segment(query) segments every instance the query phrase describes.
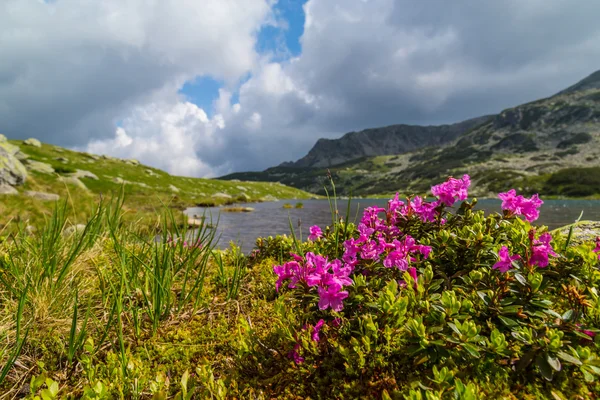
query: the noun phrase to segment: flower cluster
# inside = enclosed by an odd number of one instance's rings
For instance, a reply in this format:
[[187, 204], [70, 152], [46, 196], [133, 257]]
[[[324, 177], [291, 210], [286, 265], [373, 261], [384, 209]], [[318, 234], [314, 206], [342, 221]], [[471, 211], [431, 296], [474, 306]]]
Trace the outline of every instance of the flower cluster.
[[502, 201], [501, 208], [509, 212], [510, 215], [523, 215], [528, 222], [533, 222], [539, 218], [539, 209], [543, 202], [536, 193], [529, 199], [525, 198], [521, 195], [516, 195], [516, 189], [512, 189], [507, 192], [498, 194], [498, 196]]
[[593, 252], [598, 253], [598, 258], [600, 261], [600, 237], [597, 237], [596, 240], [596, 246], [593, 250]]
[[328, 258], [308, 252], [304, 258], [295, 254], [292, 255], [294, 260], [281, 265], [274, 266], [273, 270], [278, 277], [276, 284], [277, 291], [281, 287], [282, 283], [289, 280], [288, 288], [296, 288], [299, 284], [303, 284], [309, 287], [317, 287], [319, 296], [319, 309], [324, 310], [330, 307], [335, 311], [339, 311], [344, 307], [342, 302], [348, 295], [348, 291], [342, 290], [344, 286], [352, 285], [353, 281], [349, 277], [353, 270], [352, 266], [344, 266], [340, 260], [334, 260], [329, 263]]
[[465, 200], [468, 196], [468, 189], [470, 185], [470, 179], [469, 175], [464, 175], [462, 179], [450, 178], [444, 183], [434, 186], [431, 189], [432, 194], [438, 198], [440, 202], [447, 206], [451, 206], [458, 200]]
[[[526, 256], [525, 264], [529, 266], [536, 266], [540, 268], [544, 268], [548, 266], [549, 262], [549, 256], [558, 257], [551, 244], [552, 237], [548, 232], [544, 233], [537, 238], [535, 238], [535, 230], [531, 229], [529, 232], [529, 238], [530, 244]], [[493, 265], [493, 269], [497, 269], [501, 272], [504, 273], [513, 268], [513, 262], [521, 259], [521, 255], [515, 255], [511, 256], [507, 247], [506, 246], [502, 246], [498, 253], [499, 261]]]
[[313, 241], [314, 241], [322, 237], [323, 235], [323, 233], [319, 226], [315, 225], [309, 228], [310, 234], [308, 237], [308, 240]]

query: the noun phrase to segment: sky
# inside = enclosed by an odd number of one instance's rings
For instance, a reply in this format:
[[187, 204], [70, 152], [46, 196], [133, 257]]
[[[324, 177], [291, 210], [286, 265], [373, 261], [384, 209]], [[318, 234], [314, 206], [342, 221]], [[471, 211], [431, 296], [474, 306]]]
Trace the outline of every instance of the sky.
[[600, 2], [596, 0], [418, 0], [0, 0], [0, 132], [11, 138], [35, 137], [45, 142], [89, 152], [136, 159], [180, 176], [214, 177], [237, 171], [259, 170], [303, 157], [319, 138], [338, 138], [346, 132], [400, 123], [428, 125], [450, 123], [490, 113], [553, 94], [600, 69]]

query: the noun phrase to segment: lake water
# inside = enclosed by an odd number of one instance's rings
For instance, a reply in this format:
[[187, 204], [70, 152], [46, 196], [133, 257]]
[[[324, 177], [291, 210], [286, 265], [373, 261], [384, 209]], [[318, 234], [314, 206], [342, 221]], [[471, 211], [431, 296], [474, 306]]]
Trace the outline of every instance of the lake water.
[[[217, 230], [221, 236], [220, 247], [227, 247], [231, 240], [241, 245], [244, 252], [249, 252], [253, 247], [258, 237], [274, 236], [278, 234], [290, 234], [289, 217], [292, 222], [297, 236], [301, 230], [303, 239], [307, 237], [310, 225], [319, 225], [322, 229], [326, 226], [331, 224], [331, 216], [328, 200], [303, 200], [301, 201], [285, 201], [243, 204], [241, 205], [254, 208], [253, 212], [220, 212], [220, 208], [191, 208], [185, 211], [187, 215], [202, 215], [206, 212], [207, 218], [212, 218], [215, 223], [219, 218]], [[600, 220], [600, 200], [545, 200], [537, 224], [546, 225], [551, 229], [573, 223], [583, 210], [582, 220]], [[351, 203], [351, 222], [355, 217], [359, 220], [364, 208], [374, 205], [385, 207], [388, 200], [384, 199], [353, 199]], [[500, 201], [492, 199], [478, 200], [476, 208], [488, 212], [500, 212]], [[347, 204], [347, 200], [338, 200], [338, 206], [341, 215], [345, 216]], [[298, 202], [302, 202], [304, 206], [299, 209], [286, 209], [282, 206], [287, 203], [293, 206]]]

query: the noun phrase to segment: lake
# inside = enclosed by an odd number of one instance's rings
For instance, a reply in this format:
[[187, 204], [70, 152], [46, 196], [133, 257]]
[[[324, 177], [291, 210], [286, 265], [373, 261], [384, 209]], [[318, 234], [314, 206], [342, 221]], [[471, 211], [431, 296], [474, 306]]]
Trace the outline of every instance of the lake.
[[[284, 201], [244, 204], [240, 205], [254, 208], [253, 212], [220, 212], [220, 208], [189, 208], [185, 213], [190, 216], [195, 215], [200, 216], [204, 213], [215, 222], [219, 219], [218, 232], [221, 236], [219, 247], [226, 248], [231, 240], [242, 246], [243, 252], [248, 252], [253, 248], [255, 241], [258, 237], [274, 236], [278, 234], [290, 234], [289, 218], [291, 218], [296, 234], [302, 233], [303, 238], [307, 238], [309, 226], [318, 225], [323, 229], [332, 222], [328, 200], [301, 200], [297, 201]], [[572, 223], [577, 219], [583, 210], [582, 220], [600, 220], [600, 200], [544, 200], [539, 219], [536, 224], [545, 225], [552, 229]], [[359, 221], [363, 208], [375, 205], [386, 207], [388, 199], [353, 199], [351, 203], [351, 222], [356, 217]], [[478, 200], [476, 208], [488, 212], [500, 212], [500, 200], [488, 199]], [[347, 205], [347, 200], [338, 200], [338, 206], [341, 215], [345, 216]], [[286, 209], [282, 206], [287, 203], [293, 206], [298, 202], [302, 202], [304, 206], [299, 209]]]

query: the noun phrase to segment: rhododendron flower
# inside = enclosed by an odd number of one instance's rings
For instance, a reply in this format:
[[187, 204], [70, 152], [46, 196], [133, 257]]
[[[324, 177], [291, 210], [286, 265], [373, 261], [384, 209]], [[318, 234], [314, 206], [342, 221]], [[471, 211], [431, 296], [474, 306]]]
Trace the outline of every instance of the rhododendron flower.
[[468, 196], [468, 189], [471, 183], [469, 175], [465, 175], [460, 179], [450, 177], [446, 182], [433, 186], [431, 189], [432, 194], [438, 198], [440, 202], [447, 206], [451, 206], [458, 200], [465, 200]]
[[540, 197], [535, 193], [529, 200], [520, 195], [516, 196], [516, 190], [512, 189], [507, 192], [498, 194], [498, 197], [503, 201], [501, 207], [503, 210], [507, 210], [513, 215], [523, 215], [529, 223], [539, 219], [539, 208], [544, 202], [538, 198]]
[[[417, 273], [417, 269], [413, 267], [409, 267], [407, 271], [412, 278], [414, 282], [414, 285], [413, 285], [415, 289], [418, 287], [417, 283], [418, 277]], [[401, 287], [406, 287], [407, 285], [407, 283], [403, 280], [401, 280], [397, 282], [399, 283]]]
[[334, 286], [330, 286], [327, 288], [319, 287], [318, 291], [319, 295], [319, 301], [318, 303], [319, 309], [324, 310], [330, 307], [335, 311], [341, 311], [343, 308], [343, 300], [348, 297], [348, 291], [341, 291], [339, 287]]
[[533, 241], [531, 249], [532, 253], [529, 261], [531, 265], [536, 265], [541, 268], [546, 267], [549, 263], [549, 255], [556, 257], [557, 255], [554, 251], [552, 246], [549, 242], [553, 239], [549, 233], [543, 233], [539, 238], [539, 240], [535, 239]]
[[288, 353], [288, 358], [291, 358], [296, 364], [300, 364], [304, 362], [305, 359], [299, 355], [298, 351], [300, 347], [300, 344], [297, 343], [294, 348], [293, 350]]
[[423, 222], [431, 222], [435, 221], [436, 213], [436, 209], [439, 204], [438, 202], [426, 202], [419, 196], [415, 196], [410, 203], [411, 207]]
[[498, 253], [500, 260], [494, 264], [493, 269], [498, 269], [500, 272], [504, 273], [513, 268], [512, 263], [514, 261], [520, 259], [519, 255], [510, 256], [508, 248], [506, 246], [502, 246]]
[[320, 319], [315, 325], [313, 329], [312, 334], [311, 336], [313, 341], [318, 342], [319, 342], [320, 339], [319, 334], [320, 331], [325, 322], [323, 319]]
[[314, 225], [309, 228], [310, 234], [308, 237], [308, 240], [314, 241], [322, 237], [323, 235], [323, 233], [320, 227], [316, 225]]
[[596, 246], [593, 250], [593, 252], [598, 253], [598, 258], [600, 261], [600, 237], [597, 237], [596, 240]]

